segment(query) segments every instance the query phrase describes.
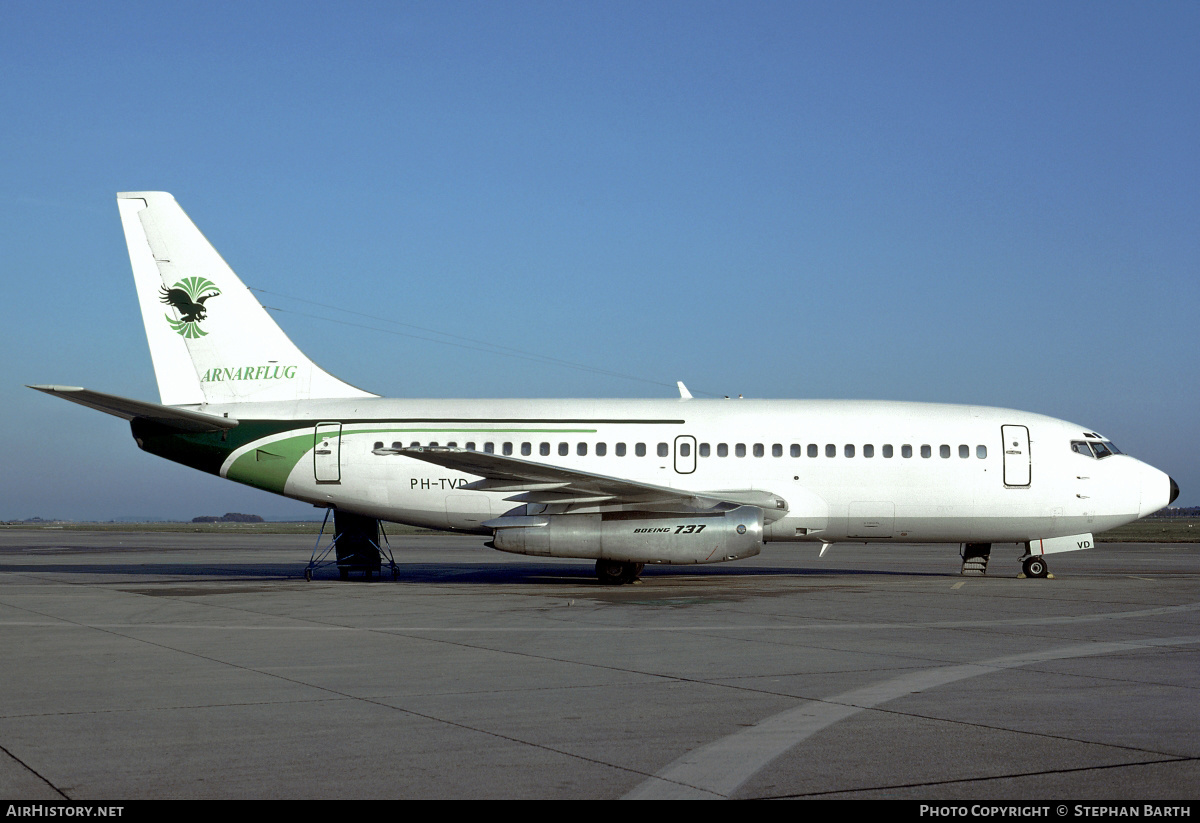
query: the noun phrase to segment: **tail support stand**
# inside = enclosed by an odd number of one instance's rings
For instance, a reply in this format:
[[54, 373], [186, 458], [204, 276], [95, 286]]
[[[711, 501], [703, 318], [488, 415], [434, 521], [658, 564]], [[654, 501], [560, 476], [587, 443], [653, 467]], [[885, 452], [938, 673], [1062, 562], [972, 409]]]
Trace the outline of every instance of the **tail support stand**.
[[[331, 565], [337, 565], [341, 580], [347, 580], [352, 571], [363, 572], [367, 579], [380, 572], [385, 560], [394, 580], [399, 574], [381, 520], [328, 509], [311, 558], [304, 572], [305, 579], [311, 581], [315, 570]], [[333, 536], [329, 543], [321, 547], [331, 510], [334, 518]], [[330, 552], [334, 553], [334, 559], [329, 559]], [[379, 540], [381, 534], [383, 538], [382, 547]]]

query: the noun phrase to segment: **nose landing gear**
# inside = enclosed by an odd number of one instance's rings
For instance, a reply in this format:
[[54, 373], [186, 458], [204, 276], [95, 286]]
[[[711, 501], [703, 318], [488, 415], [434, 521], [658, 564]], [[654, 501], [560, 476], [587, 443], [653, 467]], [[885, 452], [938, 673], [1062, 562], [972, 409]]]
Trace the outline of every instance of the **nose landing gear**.
[[1027, 555], [1021, 559], [1022, 567], [1023, 577], [1030, 578], [1044, 579], [1054, 577], [1048, 572], [1048, 567], [1044, 559], [1040, 556], [1031, 555]]

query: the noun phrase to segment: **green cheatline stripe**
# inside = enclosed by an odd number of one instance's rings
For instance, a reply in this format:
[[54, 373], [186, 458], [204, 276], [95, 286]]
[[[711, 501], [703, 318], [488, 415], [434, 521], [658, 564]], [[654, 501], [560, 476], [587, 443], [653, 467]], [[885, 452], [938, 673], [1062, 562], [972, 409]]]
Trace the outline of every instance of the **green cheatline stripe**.
[[486, 428], [474, 429], [452, 428], [410, 428], [396, 427], [380, 429], [347, 429], [350, 424], [342, 424], [344, 434], [366, 434], [398, 432], [453, 433], [468, 434], [499, 433], [597, 433], [597, 429], [538, 429]]
[[[446, 424], [454, 423], [473, 424], [592, 424], [662, 424], [685, 425], [685, 420], [653, 419], [557, 418], [452, 418], [446, 417], [422, 418], [389, 417], [391, 418], [360, 418], [341, 422], [348, 424], [411, 424], [415, 423]], [[287, 423], [296, 427], [324, 422], [340, 422], [333, 420], [325, 420], [318, 418], [306, 418], [287, 421], [271, 420], [256, 420], [247, 417], [242, 423]]]
[[[233, 461], [224, 475], [229, 479], [276, 493], [282, 493], [288, 477], [295, 465], [313, 449], [315, 431], [313, 427], [292, 429], [294, 435], [270, 442], [253, 441], [246, 452]], [[347, 429], [348, 424], [342, 423], [342, 436], [399, 433], [452, 433], [461, 435], [507, 433], [545, 434], [596, 433], [596, 429], [518, 429], [506, 428], [484, 429], [392, 427], [368, 429]]]

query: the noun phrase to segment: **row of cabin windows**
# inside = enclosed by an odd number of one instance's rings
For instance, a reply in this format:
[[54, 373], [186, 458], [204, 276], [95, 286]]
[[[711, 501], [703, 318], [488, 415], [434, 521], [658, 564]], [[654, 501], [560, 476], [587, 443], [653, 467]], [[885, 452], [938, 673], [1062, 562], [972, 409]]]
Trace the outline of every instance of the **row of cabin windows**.
[[[797, 458], [804, 456], [815, 458], [821, 455], [821, 447], [817, 444], [800, 444], [792, 443], [789, 450], [790, 457]], [[858, 452], [855, 444], [845, 444], [840, 450], [845, 458], [854, 458]], [[709, 443], [699, 443], [697, 451], [699, 457], [708, 458], [713, 454]], [[837, 444], [825, 444], [823, 449], [824, 457], [837, 457], [839, 450]], [[520, 456], [532, 456], [534, 444], [522, 441], [519, 445]], [[861, 448], [862, 458], [873, 458], [876, 452], [874, 444], [864, 444]], [[669, 443], [657, 443], [656, 456], [667, 458], [670, 453]], [[883, 444], [879, 450], [883, 458], [892, 458], [895, 453], [893, 444]], [[537, 445], [539, 456], [551, 456], [552, 443], [543, 442]], [[734, 456], [741, 458], [747, 457], [747, 444], [737, 443], [733, 448]], [[717, 443], [716, 457], [728, 457], [730, 452], [728, 443]], [[751, 446], [753, 457], [765, 457], [765, 444], [756, 443]], [[909, 444], [900, 445], [900, 457], [911, 458], [914, 454], [914, 447]], [[953, 451], [951, 445], [943, 444], [938, 447], [940, 458], [951, 458]], [[608, 448], [605, 442], [594, 443], [594, 455], [607, 456]], [[969, 459], [971, 450], [965, 443], [957, 446], [958, 458]], [[558, 456], [568, 456], [571, 450], [568, 442], [558, 442], [557, 451]], [[502, 442], [501, 454], [509, 456], [514, 455], [514, 442]], [[577, 442], [575, 452], [579, 456], [588, 456], [589, 443]], [[686, 458], [691, 456], [691, 443], [679, 443], [679, 455]], [[620, 442], [614, 445], [614, 454], [619, 457], [627, 456], [626, 443]], [[646, 443], [635, 443], [634, 454], [639, 457], [647, 456]], [[921, 458], [931, 458], [933, 453], [931, 445], [925, 444], [919, 447]], [[776, 443], [771, 446], [772, 457], [783, 457], [784, 445]], [[987, 458], [987, 446], [978, 444], [975, 449], [976, 458], [983, 459]], [[496, 443], [484, 442], [482, 452], [495, 453]], [[468, 441], [463, 445], [467, 451], [476, 451], [476, 442]], [[391, 448], [402, 448], [404, 443], [394, 442]], [[457, 442], [447, 442], [446, 447], [457, 448]], [[429, 442], [428, 447], [439, 447], [438, 442]], [[415, 440], [409, 445], [416, 447], [422, 444]], [[382, 442], [376, 442], [375, 448], [382, 448]]]

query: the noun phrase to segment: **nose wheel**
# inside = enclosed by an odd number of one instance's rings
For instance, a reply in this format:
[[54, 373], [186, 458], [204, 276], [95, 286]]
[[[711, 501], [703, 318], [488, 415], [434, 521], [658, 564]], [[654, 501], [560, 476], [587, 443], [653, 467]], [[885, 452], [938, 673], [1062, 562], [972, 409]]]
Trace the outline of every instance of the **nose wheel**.
[[1043, 579], [1048, 577], [1049, 573], [1047, 565], [1044, 559], [1039, 556], [1028, 556], [1022, 559], [1022, 570], [1026, 578], [1034, 578]]

